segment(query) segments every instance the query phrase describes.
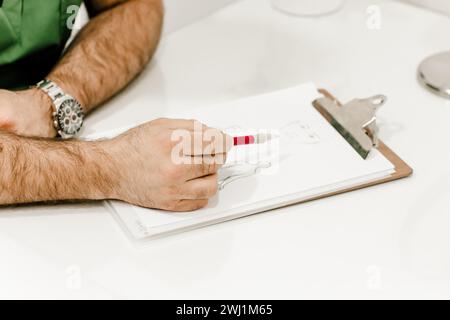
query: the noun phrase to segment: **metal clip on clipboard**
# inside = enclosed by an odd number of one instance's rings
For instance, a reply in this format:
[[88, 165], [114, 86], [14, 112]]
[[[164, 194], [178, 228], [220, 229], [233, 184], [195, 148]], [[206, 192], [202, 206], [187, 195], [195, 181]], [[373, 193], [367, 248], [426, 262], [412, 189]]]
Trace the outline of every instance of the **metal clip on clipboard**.
[[365, 99], [355, 99], [344, 105], [342, 105], [330, 95], [323, 91], [324, 97], [314, 101], [314, 106], [359, 154], [364, 159], [366, 160], [371, 150], [379, 145], [377, 121], [376, 114], [379, 108], [387, 102], [387, 97], [383, 95], [378, 95]]
[[[365, 99], [355, 99], [344, 105], [342, 105], [325, 90], [319, 90], [325, 96], [312, 102], [315, 107], [358, 153], [363, 159], [367, 158], [373, 148], [378, 148], [379, 144], [376, 113], [380, 107], [386, 103], [387, 97], [383, 95], [378, 95]], [[245, 171], [232, 175], [220, 180], [218, 184], [220, 190], [224, 189], [226, 185], [236, 180], [254, 175], [261, 169], [261, 165], [244, 164], [240, 164], [248, 169]]]

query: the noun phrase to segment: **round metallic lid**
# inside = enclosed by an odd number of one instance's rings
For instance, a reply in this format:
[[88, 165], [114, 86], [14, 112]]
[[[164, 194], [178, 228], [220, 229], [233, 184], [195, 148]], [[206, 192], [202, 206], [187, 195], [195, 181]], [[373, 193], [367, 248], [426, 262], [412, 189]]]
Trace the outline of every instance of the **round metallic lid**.
[[450, 99], [450, 52], [444, 52], [432, 56], [427, 58], [420, 64], [418, 72], [419, 81], [428, 89], [433, 92], [439, 95]]

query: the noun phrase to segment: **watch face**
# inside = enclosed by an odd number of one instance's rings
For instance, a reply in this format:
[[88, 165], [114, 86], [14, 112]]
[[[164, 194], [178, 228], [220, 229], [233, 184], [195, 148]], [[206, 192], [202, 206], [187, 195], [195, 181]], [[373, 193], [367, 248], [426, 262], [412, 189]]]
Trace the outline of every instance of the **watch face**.
[[76, 100], [72, 99], [68, 99], [63, 102], [60, 107], [58, 111], [58, 121], [60, 129], [63, 133], [67, 135], [72, 136], [79, 132], [82, 126], [83, 122], [84, 115], [80, 104]]

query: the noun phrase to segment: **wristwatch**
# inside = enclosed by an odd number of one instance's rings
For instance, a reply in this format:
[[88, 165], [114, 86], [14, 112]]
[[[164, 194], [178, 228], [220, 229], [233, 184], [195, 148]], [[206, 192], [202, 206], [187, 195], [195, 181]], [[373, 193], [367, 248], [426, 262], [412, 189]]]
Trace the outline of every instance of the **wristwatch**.
[[54, 107], [53, 118], [53, 123], [59, 137], [63, 139], [72, 139], [80, 130], [82, 128], [84, 117], [83, 109], [80, 103], [74, 98], [66, 93], [55, 83], [49, 80], [43, 80], [37, 84], [37, 87], [46, 93], [51, 99]]

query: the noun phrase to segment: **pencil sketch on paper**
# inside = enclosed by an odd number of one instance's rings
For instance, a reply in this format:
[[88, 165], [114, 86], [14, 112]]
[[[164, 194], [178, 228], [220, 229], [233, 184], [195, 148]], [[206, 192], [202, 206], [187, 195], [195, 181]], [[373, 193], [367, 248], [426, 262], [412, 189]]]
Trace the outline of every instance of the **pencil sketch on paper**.
[[300, 121], [296, 121], [289, 123], [279, 129], [280, 133], [281, 139], [288, 141], [286, 142], [305, 144], [315, 144], [320, 143], [320, 138], [318, 134], [307, 124], [303, 123]]
[[[241, 152], [225, 165], [219, 172], [219, 190], [223, 190], [228, 185], [239, 180], [248, 178], [258, 174], [264, 170], [271, 168], [275, 162], [280, 162], [294, 154], [290, 148], [294, 145], [305, 144], [310, 145], [320, 143], [320, 137], [311, 127], [311, 126], [300, 121], [295, 121], [289, 123], [278, 129], [275, 135], [279, 141], [275, 142], [271, 141], [266, 142], [263, 147], [258, 147], [251, 153]], [[231, 135], [238, 135], [251, 132], [260, 132], [263, 130], [251, 130], [242, 128], [239, 126], [230, 126], [223, 131]], [[287, 149], [280, 153], [280, 143], [287, 145]]]
[[238, 163], [225, 166], [221, 169], [220, 176], [218, 184], [219, 190], [223, 190], [229, 184], [238, 180], [250, 177], [259, 173], [261, 170], [270, 168], [273, 165], [269, 162], [261, 162], [256, 164], [244, 163]]

